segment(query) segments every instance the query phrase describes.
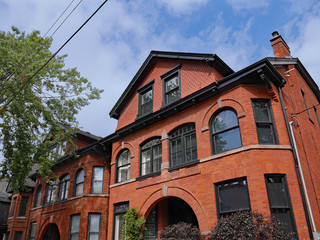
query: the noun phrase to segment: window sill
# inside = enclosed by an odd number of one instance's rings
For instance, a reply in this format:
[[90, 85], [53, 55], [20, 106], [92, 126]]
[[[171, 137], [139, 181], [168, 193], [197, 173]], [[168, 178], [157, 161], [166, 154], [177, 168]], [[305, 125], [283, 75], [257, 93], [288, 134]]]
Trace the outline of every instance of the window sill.
[[182, 164], [175, 166], [169, 167], [168, 171], [170, 172], [171, 171], [177, 170], [181, 168], [188, 167], [199, 163], [201, 161], [197, 159], [198, 160], [195, 160]]
[[161, 171], [157, 171], [159, 172], [156, 172], [140, 176], [135, 179], [137, 180], [141, 180], [151, 177], [161, 175]]
[[113, 184], [108, 187], [111, 188], [123, 185], [131, 183], [135, 181], [136, 181], [135, 177], [134, 179], [131, 179], [126, 181]]

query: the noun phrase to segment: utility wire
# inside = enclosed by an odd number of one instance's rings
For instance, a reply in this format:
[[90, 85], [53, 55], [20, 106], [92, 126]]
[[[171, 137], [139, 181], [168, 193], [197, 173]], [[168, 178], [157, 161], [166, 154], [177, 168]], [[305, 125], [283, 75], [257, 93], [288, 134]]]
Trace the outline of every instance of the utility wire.
[[91, 19], [105, 4], [109, 0], [105, 0], [96, 10], [87, 20], [83, 23], [61, 47], [48, 59], [46, 63], [42, 66], [30, 77], [24, 83], [21, 87], [13, 96], [3, 107], [4, 108], [0, 108], [0, 113], [12, 102], [23, 89], [43, 68], [60, 52], [75, 35], [88, 23]]
[[297, 113], [291, 114], [291, 116], [295, 116], [300, 114], [311, 109], [313, 109], [320, 105], [320, 103], [318, 104], [313, 106], [305, 109]]

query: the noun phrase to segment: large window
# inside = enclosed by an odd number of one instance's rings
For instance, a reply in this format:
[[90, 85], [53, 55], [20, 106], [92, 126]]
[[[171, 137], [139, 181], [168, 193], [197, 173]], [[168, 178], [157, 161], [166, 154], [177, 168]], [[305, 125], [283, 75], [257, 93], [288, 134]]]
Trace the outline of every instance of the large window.
[[69, 240], [78, 240], [79, 236], [80, 217], [80, 214], [74, 214], [76, 215], [71, 215], [70, 220], [70, 227], [69, 236]]
[[101, 219], [101, 214], [99, 213], [90, 213], [88, 219], [88, 227], [87, 236], [87, 240], [98, 240], [100, 239], [100, 235]]
[[92, 182], [91, 193], [96, 194], [102, 194], [103, 192], [103, 187], [104, 171], [104, 167], [100, 166], [95, 166], [97, 167], [93, 167]]
[[33, 207], [39, 207], [41, 203], [42, 191], [42, 185], [39, 185], [37, 188], [34, 200], [34, 204]]
[[13, 217], [15, 209], [16, 203], [17, 198], [15, 198], [17, 197], [13, 198], [12, 203], [11, 212], [10, 213], [10, 217]]
[[74, 196], [79, 196], [83, 194], [84, 180], [84, 171], [83, 169], [79, 169], [77, 173], [75, 179], [75, 185]]
[[180, 68], [181, 66], [179, 65], [165, 74], [160, 77], [163, 79], [164, 104], [162, 105], [166, 105], [171, 103], [179, 99], [180, 99], [181, 93], [181, 89], [180, 91], [181, 86], [180, 77]]
[[170, 145], [170, 166], [173, 167], [184, 165], [197, 160], [197, 146], [196, 139], [195, 124], [193, 123], [191, 124], [187, 124], [182, 126], [175, 130], [169, 135]]
[[158, 233], [158, 216], [157, 212], [158, 212], [157, 208], [157, 204], [151, 211], [148, 216], [145, 223], [145, 227], [144, 240], [153, 240], [157, 239]]
[[147, 84], [139, 89], [138, 88], [139, 98], [139, 116], [142, 116], [147, 114], [153, 112], [153, 85], [154, 81], [151, 81], [151, 82]]
[[22, 236], [23, 232], [19, 231], [16, 231], [14, 234], [14, 240], [22, 240]]
[[123, 220], [123, 215], [126, 213], [129, 208], [129, 203], [121, 203], [123, 204], [118, 204], [114, 205], [114, 240], [121, 240], [122, 238], [122, 228], [123, 224], [122, 218]]
[[127, 150], [122, 151], [118, 157], [117, 162], [117, 169], [116, 174], [117, 172], [116, 178], [116, 182], [121, 182], [126, 181], [130, 179], [130, 151], [126, 149]]
[[20, 217], [24, 217], [26, 216], [26, 212], [29, 198], [28, 196], [22, 196], [20, 203], [19, 214], [18, 216]]
[[237, 115], [235, 111], [231, 109], [226, 109], [214, 115], [210, 122], [211, 131], [212, 137], [212, 145], [213, 153], [216, 154], [237, 148], [242, 146], [239, 125]]
[[215, 184], [216, 194], [216, 200], [218, 217], [226, 216], [234, 212], [244, 210], [250, 210], [250, 202], [247, 181], [245, 178], [235, 179]]
[[58, 193], [58, 199], [59, 201], [64, 200], [68, 198], [69, 186], [70, 180], [70, 176], [71, 175], [67, 174], [60, 178]]
[[55, 186], [56, 182], [54, 180], [52, 183], [47, 185], [47, 188], [45, 200], [45, 204], [51, 204], [54, 200], [55, 192], [56, 184]]
[[153, 173], [158, 172], [161, 170], [162, 155], [162, 150], [161, 139], [159, 138], [158, 138], [150, 140], [141, 146], [141, 171], [140, 169], [141, 176]]
[[30, 227], [29, 240], [35, 240], [36, 232], [37, 223], [36, 222], [32, 222], [30, 225]]
[[256, 126], [258, 137], [259, 144], [277, 144], [277, 140], [275, 126], [271, 109], [270, 102], [271, 101], [265, 100], [253, 100], [252, 103], [254, 116], [256, 124]]
[[286, 224], [286, 230], [289, 232], [296, 232], [295, 221], [294, 223], [293, 213], [291, 207], [291, 202], [287, 184], [286, 179], [284, 175], [265, 175], [266, 184], [269, 202], [271, 212], [271, 216], [278, 218], [282, 222]]

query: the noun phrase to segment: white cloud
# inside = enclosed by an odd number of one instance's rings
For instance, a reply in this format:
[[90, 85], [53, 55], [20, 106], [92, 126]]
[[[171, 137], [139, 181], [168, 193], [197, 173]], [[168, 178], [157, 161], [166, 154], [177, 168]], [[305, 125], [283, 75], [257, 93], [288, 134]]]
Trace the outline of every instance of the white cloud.
[[269, 5], [267, 0], [256, 0], [258, 1], [250, 0], [226, 0], [228, 4], [230, 4], [235, 11], [250, 10], [260, 8], [265, 8]]
[[167, 9], [168, 12], [174, 15], [187, 14], [191, 13], [192, 12], [198, 8], [204, 5], [209, 1], [207, 0], [160, 0], [159, 3], [163, 4]]

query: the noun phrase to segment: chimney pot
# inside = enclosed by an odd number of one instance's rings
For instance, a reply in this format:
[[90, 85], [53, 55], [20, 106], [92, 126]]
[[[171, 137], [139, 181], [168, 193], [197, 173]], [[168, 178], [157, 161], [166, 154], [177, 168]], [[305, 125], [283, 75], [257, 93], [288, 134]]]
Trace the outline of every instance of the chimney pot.
[[275, 37], [279, 35], [280, 34], [276, 31], [275, 30], [272, 34], [273, 37]]

